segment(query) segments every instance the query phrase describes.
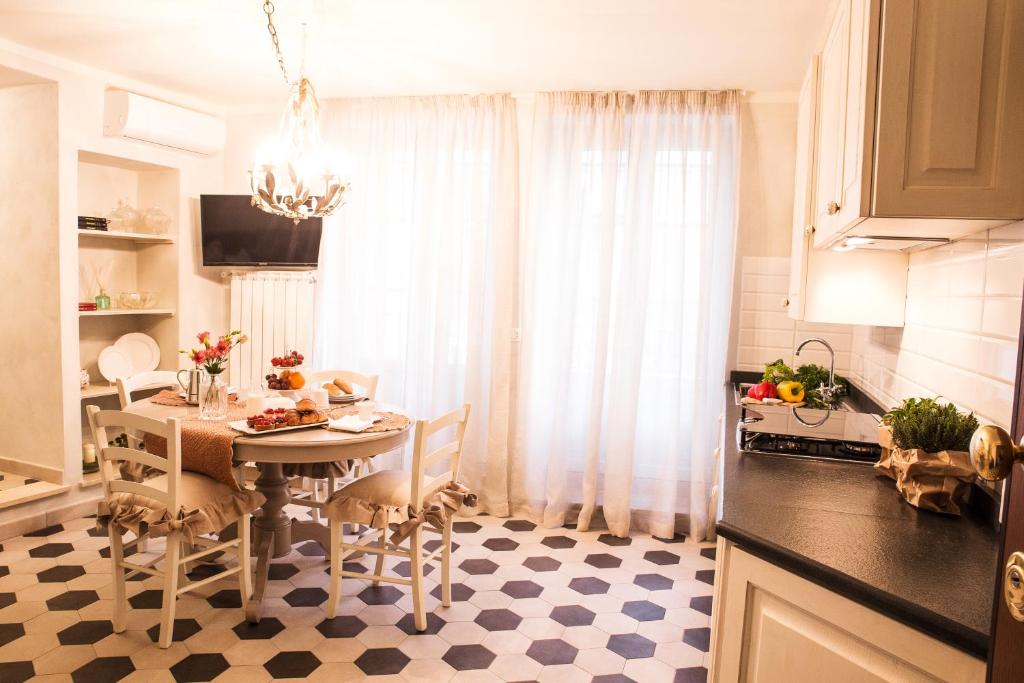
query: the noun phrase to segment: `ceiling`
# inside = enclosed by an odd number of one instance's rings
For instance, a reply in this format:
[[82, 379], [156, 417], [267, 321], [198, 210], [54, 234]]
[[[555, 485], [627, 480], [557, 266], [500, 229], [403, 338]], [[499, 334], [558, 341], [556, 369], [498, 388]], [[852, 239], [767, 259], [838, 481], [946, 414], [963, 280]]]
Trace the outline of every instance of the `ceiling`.
[[[307, 71], [321, 97], [565, 90], [705, 89], [735, 88], [758, 92], [798, 91], [807, 62], [823, 34], [832, 0], [445, 0], [278, 0], [275, 18], [288, 65], [295, 70], [301, 53], [301, 22], [308, 22]], [[279, 102], [285, 88], [272, 54], [260, 0], [0, 0], [0, 38], [120, 75], [227, 106]]]

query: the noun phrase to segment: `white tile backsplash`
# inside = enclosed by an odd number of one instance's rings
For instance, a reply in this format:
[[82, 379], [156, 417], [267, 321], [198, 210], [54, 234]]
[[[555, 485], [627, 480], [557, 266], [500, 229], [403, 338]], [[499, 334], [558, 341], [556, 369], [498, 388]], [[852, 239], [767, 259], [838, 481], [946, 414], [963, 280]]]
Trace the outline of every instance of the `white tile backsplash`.
[[1017, 223], [911, 255], [909, 272], [906, 325], [901, 329], [856, 327], [853, 340], [852, 377], [884, 405], [893, 404], [906, 397], [940, 395], [975, 413], [984, 421], [1007, 426], [1010, 420], [1020, 318], [1022, 288], [1024, 284], [1024, 223]]
[[[1024, 222], [1020, 222], [910, 255], [906, 321], [904, 328], [888, 328], [800, 323], [789, 320], [783, 303], [788, 286], [789, 258], [767, 257], [744, 257], [742, 265], [741, 309], [739, 319], [737, 365], [740, 370], [758, 370], [778, 356], [793, 362], [793, 350], [800, 340], [810, 336], [822, 336], [837, 350], [837, 372], [849, 377], [884, 406], [894, 405], [906, 397], [940, 395], [977, 414], [982, 421], [1009, 426], [1024, 280]], [[825, 365], [828, 354], [808, 348], [797, 361], [797, 365], [806, 358]]]
[[795, 347], [807, 337], [821, 337], [830, 342], [836, 352], [836, 373], [849, 374], [853, 331], [851, 326], [800, 322], [789, 319], [785, 304], [788, 291], [789, 257], [748, 257], [743, 257], [741, 283], [737, 359], [737, 370], [763, 371], [765, 364], [782, 357], [787, 363], [798, 365], [811, 361], [828, 367], [829, 355], [821, 345], [808, 346], [799, 357], [794, 357]]

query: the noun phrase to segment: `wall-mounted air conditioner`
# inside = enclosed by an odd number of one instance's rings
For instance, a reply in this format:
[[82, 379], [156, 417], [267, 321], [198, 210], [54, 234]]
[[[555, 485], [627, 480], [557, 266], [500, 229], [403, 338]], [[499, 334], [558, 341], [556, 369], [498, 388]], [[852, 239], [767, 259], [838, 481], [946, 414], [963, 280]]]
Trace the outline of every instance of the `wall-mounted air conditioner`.
[[104, 135], [140, 141], [205, 155], [211, 155], [220, 152], [225, 145], [226, 129], [225, 122], [219, 118], [125, 91], [112, 89], [105, 92]]

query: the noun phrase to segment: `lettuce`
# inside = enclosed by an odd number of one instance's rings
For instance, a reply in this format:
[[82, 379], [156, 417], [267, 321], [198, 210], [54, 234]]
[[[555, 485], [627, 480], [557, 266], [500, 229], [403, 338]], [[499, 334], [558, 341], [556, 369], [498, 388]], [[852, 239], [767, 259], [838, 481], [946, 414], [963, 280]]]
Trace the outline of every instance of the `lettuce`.
[[794, 379], [795, 374], [791, 367], [785, 364], [781, 358], [766, 365], [765, 370], [763, 374], [762, 381], [774, 384]]

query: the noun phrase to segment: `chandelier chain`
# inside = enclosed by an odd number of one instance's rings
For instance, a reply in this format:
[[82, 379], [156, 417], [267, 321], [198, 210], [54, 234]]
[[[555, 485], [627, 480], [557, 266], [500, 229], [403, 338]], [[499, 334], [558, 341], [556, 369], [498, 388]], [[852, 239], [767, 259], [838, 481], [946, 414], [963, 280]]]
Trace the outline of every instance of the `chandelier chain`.
[[288, 75], [281, 50], [277, 30], [273, 22], [273, 15], [275, 8], [273, 4], [270, 0], [266, 0], [263, 4], [263, 10], [267, 18], [267, 29], [271, 38], [277, 61], [286, 84], [292, 85], [292, 82]]

